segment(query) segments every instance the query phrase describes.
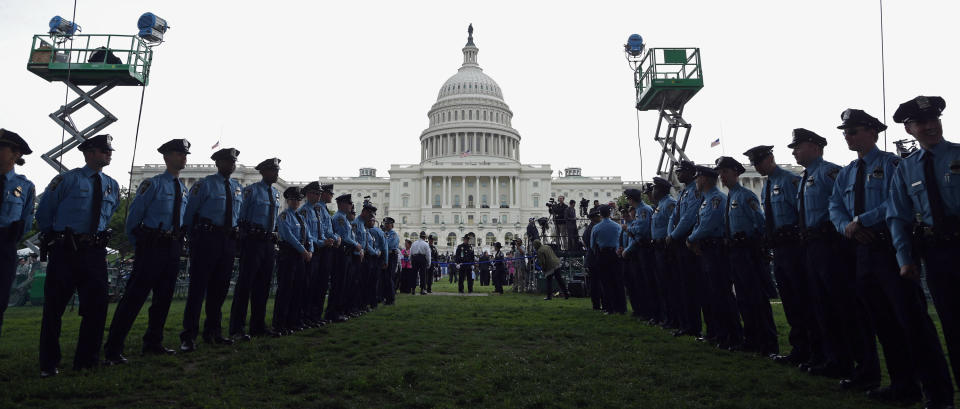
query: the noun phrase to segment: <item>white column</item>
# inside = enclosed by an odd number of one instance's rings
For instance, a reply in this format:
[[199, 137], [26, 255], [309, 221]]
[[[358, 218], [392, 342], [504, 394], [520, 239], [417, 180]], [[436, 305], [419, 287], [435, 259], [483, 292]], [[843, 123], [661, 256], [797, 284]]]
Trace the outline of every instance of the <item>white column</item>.
[[491, 208], [499, 208], [500, 203], [499, 198], [499, 177], [495, 176], [492, 181], [493, 185], [493, 193], [494, 199], [491, 203]]
[[427, 177], [423, 175], [423, 178], [421, 182], [421, 198], [422, 196], [421, 204], [421, 208], [425, 207], [426, 203], [426, 199], [427, 191], [426, 193], [427, 187]]
[[475, 208], [479, 208], [480, 206], [480, 180], [479, 176], [475, 176], [475, 184], [476, 192], [474, 202]]
[[442, 208], [447, 206], [447, 181], [448, 177], [444, 176], [442, 180], [442, 184], [443, 190], [441, 194], [442, 198], [441, 204]]
[[464, 208], [466, 207], [466, 193], [465, 189], [466, 185], [466, 177], [462, 175], [461, 180], [462, 191], [461, 198], [461, 207]]
[[508, 202], [511, 208], [515, 207], [514, 206], [514, 178], [512, 175], [509, 180], [510, 193]]
[[427, 178], [427, 185], [428, 207], [432, 207], [433, 203], [432, 184], [433, 186], [432, 180], [432, 176]]

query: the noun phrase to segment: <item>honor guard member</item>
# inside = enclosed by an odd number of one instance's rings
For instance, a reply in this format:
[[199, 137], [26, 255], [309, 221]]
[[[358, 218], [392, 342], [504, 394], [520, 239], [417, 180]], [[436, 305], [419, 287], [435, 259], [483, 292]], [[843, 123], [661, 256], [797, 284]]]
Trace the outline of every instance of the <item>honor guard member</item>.
[[681, 292], [680, 283], [671, 271], [670, 258], [666, 242], [667, 232], [670, 216], [674, 211], [676, 200], [670, 195], [673, 185], [667, 180], [659, 176], [654, 177], [652, 191], [650, 198], [656, 206], [651, 217], [651, 237], [654, 247], [654, 258], [653, 263], [658, 284], [659, 297], [661, 301], [661, 306], [666, 318], [663, 328], [676, 330], [680, 328], [680, 313], [682, 306], [679, 301]]
[[[241, 247], [239, 274], [236, 282], [231, 309], [229, 332], [232, 340], [250, 340], [252, 335], [262, 336], [268, 333], [265, 321], [266, 308], [271, 286], [273, 269], [276, 261], [275, 245], [277, 240], [275, 223], [280, 204], [280, 192], [272, 186], [278, 179], [280, 158], [269, 158], [260, 163], [254, 168], [261, 173], [261, 180], [244, 188], [242, 203], [239, 208], [238, 223], [240, 229]], [[246, 321], [248, 300], [250, 305], [250, 332], [246, 333], [244, 329]]]
[[634, 317], [638, 317], [645, 321], [650, 319], [647, 313], [641, 305], [640, 301], [643, 297], [638, 290], [640, 286], [639, 281], [639, 273], [633, 255], [623, 253], [631, 246], [632, 239], [627, 230], [628, 226], [633, 222], [635, 214], [634, 208], [628, 205], [621, 207], [620, 212], [623, 215], [621, 220], [616, 221], [621, 228], [619, 236], [617, 252], [620, 275], [623, 279], [626, 292], [629, 296], [629, 302], [632, 309]]
[[77, 370], [96, 367], [99, 363], [99, 357], [107, 313], [108, 297], [106, 246], [110, 238], [108, 223], [119, 203], [119, 185], [114, 179], [104, 174], [101, 169], [110, 164], [113, 150], [111, 135], [97, 135], [81, 143], [77, 148], [84, 154], [85, 166], [71, 170], [55, 177], [47, 187], [39, 203], [36, 216], [42, 247], [49, 250], [49, 261], [44, 289], [44, 301], [40, 341], [40, 359], [41, 377], [56, 375], [61, 358], [59, 341], [62, 315], [75, 290], [81, 301], [80, 314], [82, 318], [73, 366]]
[[188, 204], [184, 214], [184, 229], [189, 233], [190, 247], [190, 276], [186, 306], [184, 311], [183, 330], [180, 334], [182, 353], [196, 350], [195, 340], [200, 330], [201, 307], [206, 299], [203, 338], [205, 342], [232, 346], [234, 341], [222, 336], [221, 320], [222, 316], [221, 309], [228, 292], [236, 253], [236, 242], [239, 210], [242, 206], [241, 184], [230, 176], [235, 170], [239, 150], [226, 148], [218, 151], [211, 156], [217, 167], [218, 172], [197, 181], [190, 189]]
[[385, 305], [393, 305], [395, 302], [396, 292], [394, 287], [395, 277], [399, 268], [400, 248], [399, 236], [394, 229], [395, 221], [392, 217], [385, 217], [383, 220], [383, 229], [385, 237], [387, 252], [387, 267], [383, 273], [380, 280], [380, 296]]
[[815, 319], [818, 324], [823, 355], [822, 359], [813, 358], [806, 369], [813, 374], [835, 377], [848, 377], [852, 375], [853, 365], [853, 344], [858, 339], [855, 329], [857, 325], [856, 314], [855, 274], [848, 267], [851, 254], [829, 219], [829, 200], [840, 166], [822, 159], [823, 149], [828, 140], [813, 132], [802, 128], [793, 130], [793, 142], [787, 146], [792, 150], [797, 163], [806, 168], [801, 176], [802, 182], [797, 196], [799, 219], [804, 245], [805, 263]]
[[706, 302], [709, 307], [710, 315], [705, 314], [708, 333], [712, 334], [718, 348], [737, 349], [742, 345], [743, 331], [740, 323], [735, 299], [731, 290], [733, 282], [730, 275], [729, 264], [724, 243], [724, 235], [727, 206], [727, 196], [717, 188], [718, 171], [706, 166], [697, 166], [697, 177], [696, 181], [702, 200], [698, 215], [698, 221], [687, 239], [687, 244], [695, 254], [699, 256], [702, 274], [707, 284]]
[[[430, 273], [429, 278], [427, 285], [427, 293], [430, 294], [432, 293], [432, 282], [440, 277], [437, 273], [440, 264], [436, 263], [431, 263], [429, 266], [429, 271]], [[431, 260], [440, 260], [439, 252], [436, 246], [437, 237], [433, 236], [430, 236], [428, 242], [430, 247], [431, 255]]]
[[286, 335], [303, 329], [300, 314], [299, 306], [301, 290], [306, 273], [306, 269], [310, 262], [312, 255], [312, 242], [306, 225], [297, 210], [303, 197], [298, 187], [288, 187], [283, 194], [286, 204], [286, 208], [277, 218], [279, 242], [278, 283], [274, 309], [273, 330], [280, 334]]
[[326, 316], [327, 321], [342, 322], [347, 321], [346, 310], [348, 305], [347, 282], [349, 273], [352, 268], [354, 254], [358, 259], [364, 248], [356, 241], [348, 216], [352, 208], [352, 198], [350, 194], [344, 194], [336, 198], [338, 210], [332, 218], [332, 228], [341, 241], [339, 249], [335, 253], [333, 266], [331, 273], [330, 299], [327, 307]]
[[[919, 282], [900, 277], [894, 249], [885, 220], [889, 191], [900, 157], [894, 154], [880, 151], [876, 145], [880, 133], [887, 128], [882, 122], [859, 109], [847, 109], [841, 115], [842, 123], [837, 129], [842, 129], [849, 149], [857, 152], [858, 158], [840, 171], [830, 201], [830, 217], [837, 231], [855, 244], [857, 293], [868, 312], [859, 318], [866, 328], [861, 334], [863, 341], [876, 344], [874, 327], [884, 349], [891, 385], [887, 388], [871, 390], [870, 396], [890, 400], [919, 397], [918, 378], [922, 385], [929, 405], [941, 405], [952, 404], [953, 391], [950, 377], [935, 326], [927, 312], [926, 300]], [[842, 383], [845, 388], [869, 388], [879, 385], [878, 359], [876, 349], [871, 347], [873, 370], [867, 374], [858, 374]]]
[[372, 246], [376, 251], [370, 256], [370, 271], [369, 278], [364, 288], [364, 305], [372, 309], [377, 307], [379, 302], [378, 295], [380, 284], [379, 280], [382, 275], [382, 270], [386, 269], [388, 255], [386, 241], [383, 231], [377, 226], [375, 217], [371, 214], [365, 221], [365, 226], [372, 240]]
[[960, 250], [960, 144], [944, 140], [940, 116], [945, 107], [945, 99], [935, 96], [919, 96], [900, 105], [892, 118], [895, 122], [904, 124], [906, 132], [918, 140], [921, 149], [901, 161], [895, 173], [890, 190], [891, 195], [886, 215], [896, 251], [901, 277], [919, 279], [921, 257], [926, 270], [926, 282], [941, 322], [955, 381], [960, 383], [960, 300], [956, 296], [956, 291], [960, 286], [960, 271], [956, 266], [956, 256]]
[[27, 143], [17, 133], [0, 128], [0, 170], [4, 173], [0, 177], [0, 190], [3, 205], [0, 211], [0, 329], [2, 329], [3, 316], [9, 301], [10, 289], [15, 277], [17, 262], [17, 244], [27, 232], [31, 230], [34, 213], [35, 188], [33, 183], [24, 176], [17, 174], [14, 170], [15, 165], [22, 165], [26, 162], [21, 157], [33, 153]]
[[368, 223], [373, 219], [376, 209], [366, 200], [361, 209], [359, 217], [355, 216], [351, 221], [354, 226], [354, 235], [364, 248], [364, 252], [356, 269], [357, 273], [352, 281], [352, 307], [350, 311], [352, 315], [359, 316], [368, 311], [367, 303], [365, 299], [370, 282], [370, 276], [373, 267], [371, 263], [379, 256], [379, 252], [376, 247], [372, 236], [369, 231]]
[[743, 322], [744, 341], [743, 348], [747, 351], [761, 353], [763, 357], [779, 353], [777, 331], [769, 299], [776, 296], [771, 278], [769, 264], [761, 252], [761, 237], [764, 226], [764, 217], [757, 194], [739, 184], [739, 175], [745, 172], [745, 168], [732, 157], [722, 156], [716, 160], [716, 167], [722, 183], [728, 190], [728, 196], [724, 232], [728, 242], [727, 253], [731, 277], [735, 285], [738, 310]]
[[816, 333], [805, 270], [802, 266], [802, 246], [799, 232], [797, 204], [797, 194], [800, 182], [800, 177], [778, 166], [772, 152], [773, 146], [761, 145], [752, 148], [744, 153], [760, 175], [767, 177], [762, 192], [765, 247], [773, 252], [774, 275], [778, 292], [790, 330], [788, 337], [792, 350], [786, 355], [770, 355], [775, 361], [792, 365], [799, 365], [808, 361], [816, 347], [814, 342]]
[[[309, 326], [319, 327], [327, 324], [323, 318], [323, 305], [329, 284], [329, 267], [325, 265], [326, 247], [335, 244], [335, 240], [329, 236], [323, 225], [321, 211], [326, 212], [325, 206], [321, 206], [323, 196], [322, 189], [319, 183], [314, 181], [302, 188], [301, 193], [305, 196], [306, 202], [297, 210], [306, 225], [313, 244], [313, 250], [310, 264], [307, 267], [308, 286], [304, 298], [306, 313], [305, 321]], [[327, 193], [328, 197], [333, 195]]]
[[702, 199], [699, 194], [695, 182], [696, 167], [692, 162], [683, 160], [677, 165], [676, 174], [678, 181], [684, 184], [684, 188], [680, 193], [677, 203], [670, 217], [670, 221], [668, 225], [667, 243], [673, 258], [674, 277], [680, 282], [681, 294], [680, 299], [682, 315], [680, 330], [674, 332], [674, 336], [687, 335], [700, 337], [702, 325], [701, 316], [702, 303], [706, 301], [697, 293], [702, 291], [698, 289], [703, 283], [700, 271], [700, 265], [696, 255], [685, 245], [687, 238], [695, 224]]
[[332, 225], [332, 217], [326, 205], [332, 203], [334, 184], [319, 184], [319, 201], [312, 202], [313, 191], [316, 186], [311, 182], [305, 192], [308, 203], [312, 203], [318, 219], [318, 232], [314, 235], [319, 239], [315, 243], [313, 256], [311, 260], [315, 270], [311, 284], [311, 310], [315, 321], [324, 326], [328, 321], [324, 316], [324, 307], [327, 297], [336, 255], [341, 244], [341, 240], [338, 234], [334, 232]]
[[[594, 271], [594, 266], [595, 256], [593, 256], [591, 239], [592, 235], [592, 230], [602, 219], [599, 210], [599, 206], [596, 206], [588, 212], [588, 217], [590, 221], [584, 231], [582, 239], [587, 249], [584, 259], [584, 266], [587, 273], [587, 280], [593, 310], [602, 310], [602, 286], [600, 283], [598, 273]], [[547, 244], [540, 243], [546, 246]], [[537, 257], [540, 257], [538, 252]]]
[[455, 250], [454, 259], [458, 273], [459, 293], [464, 293], [464, 283], [467, 282], [468, 293], [472, 293], [473, 289], [472, 264], [477, 260], [474, 252], [473, 247], [470, 243], [470, 235], [463, 235], [462, 242]]
[[627, 189], [624, 193], [632, 209], [633, 215], [630, 222], [626, 228], [626, 234], [629, 238], [629, 245], [623, 249], [623, 261], [628, 265], [626, 270], [632, 274], [632, 282], [627, 282], [629, 288], [631, 305], [634, 310], [634, 316], [639, 316], [653, 324], [661, 322], [660, 300], [657, 296], [657, 285], [652, 269], [645, 266], [652, 259], [652, 248], [650, 223], [653, 209], [643, 201], [643, 192], [638, 189]]
[[182, 218], [187, 202], [186, 187], [179, 181], [179, 175], [186, 165], [190, 144], [186, 139], [173, 139], [160, 146], [157, 151], [163, 154], [166, 171], [140, 183], [137, 193], [129, 207], [124, 231], [135, 249], [133, 270], [113, 316], [104, 350], [107, 364], [121, 364], [127, 361], [123, 354], [125, 340], [148, 295], [152, 294], [152, 302], [149, 312], [148, 328], [143, 337], [143, 354], [172, 354], [176, 352], [162, 345], [164, 327], [180, 270], [180, 260], [182, 249]]
[[603, 219], [592, 228], [590, 241], [594, 259], [591, 268], [591, 273], [597, 275], [602, 289], [602, 304], [605, 314], [626, 314], [626, 304], [623, 279], [618, 260], [617, 253], [621, 228], [618, 224], [610, 219], [612, 208], [605, 205], [599, 207], [599, 214]]
[[[505, 256], [502, 250], [502, 244], [499, 242], [494, 242], [494, 254], [492, 255], [493, 263], [493, 278], [494, 292], [498, 293], [502, 295], [504, 293], [503, 286], [506, 280], [506, 266], [504, 261]], [[573, 237], [575, 240], [576, 236], [574, 233]]]

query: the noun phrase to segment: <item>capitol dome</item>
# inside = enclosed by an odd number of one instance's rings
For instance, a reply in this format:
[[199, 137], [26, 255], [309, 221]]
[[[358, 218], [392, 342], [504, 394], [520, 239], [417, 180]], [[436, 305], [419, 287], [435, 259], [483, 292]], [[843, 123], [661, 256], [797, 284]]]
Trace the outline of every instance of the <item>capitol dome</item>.
[[440, 88], [437, 100], [428, 113], [429, 127], [421, 133], [422, 162], [447, 157], [465, 158], [471, 156], [504, 159], [519, 162], [519, 147], [520, 135], [511, 125], [513, 114], [504, 100], [501, 88], [493, 79], [484, 73], [477, 62], [478, 47], [473, 43], [472, 24], [468, 30], [468, 41], [462, 50], [464, 57], [463, 62], [457, 73], [450, 77]]

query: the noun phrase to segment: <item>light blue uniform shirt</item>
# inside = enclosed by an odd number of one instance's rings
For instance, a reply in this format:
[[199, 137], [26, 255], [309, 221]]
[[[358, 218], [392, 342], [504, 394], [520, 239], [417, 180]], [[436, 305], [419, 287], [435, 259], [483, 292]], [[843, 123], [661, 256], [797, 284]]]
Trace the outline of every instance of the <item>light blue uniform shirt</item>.
[[225, 187], [226, 179], [218, 173], [200, 179], [191, 187], [189, 195], [190, 199], [183, 217], [184, 228], [189, 228], [202, 219], [208, 219], [215, 225], [223, 227], [236, 227], [239, 219], [240, 210], [242, 205], [241, 185], [234, 179], [230, 178], [230, 193], [233, 197], [232, 208], [232, 220], [225, 222], [226, 210], [227, 191]]
[[698, 214], [698, 221], [693, 230], [688, 237], [687, 240], [691, 242], [695, 242], [702, 239], [724, 237], [724, 223], [726, 211], [726, 206], [727, 196], [715, 186], [711, 189], [702, 193], [703, 199]]
[[297, 211], [306, 226], [309, 238], [315, 249], [317, 249], [321, 246], [323, 239], [320, 238], [319, 223], [319, 219], [313, 203], [312, 205], [309, 201], [302, 205]]
[[388, 250], [386, 238], [383, 231], [379, 227], [375, 226], [367, 230], [373, 238], [374, 246], [377, 250], [380, 253], [378, 257], [381, 261], [382, 264], [386, 264], [388, 261]]
[[[259, 228], [266, 230], [271, 230], [269, 221], [277, 219], [277, 211], [281, 209], [280, 192], [271, 185], [267, 185], [263, 180], [244, 187], [242, 203], [239, 209], [238, 221], [242, 221]], [[274, 215], [270, 213], [271, 201], [273, 204]]]
[[298, 220], [298, 216], [295, 209], [286, 208], [277, 218], [278, 234], [281, 239], [295, 249], [298, 253], [302, 253], [306, 251], [312, 251], [312, 244], [308, 233], [306, 227]]
[[[865, 227], [885, 227], [885, 220], [890, 188], [896, 168], [900, 162], [899, 156], [891, 153], [880, 151], [876, 146], [863, 158], [864, 164], [864, 212], [859, 215], [859, 222]], [[830, 200], [829, 208], [831, 221], [839, 233], [843, 234], [847, 225], [851, 222], [855, 215], [855, 186], [858, 169], [858, 160], [854, 160], [839, 172], [836, 181]]]
[[[36, 218], [40, 231], [62, 231], [68, 228], [72, 229], [75, 233], [95, 233], [103, 231], [107, 228], [109, 221], [119, 204], [119, 185], [114, 179], [101, 172], [96, 172], [87, 166], [69, 171], [55, 177], [48, 186], [39, 203]], [[101, 185], [103, 196], [98, 226], [91, 226], [91, 207], [93, 203], [93, 192], [94, 182], [93, 177], [96, 173], [101, 179]]]
[[748, 237], [754, 237], [763, 231], [765, 221], [759, 200], [755, 194], [738, 183], [728, 190], [729, 225], [729, 234], [734, 235], [739, 233], [743, 233]]
[[670, 218], [676, 205], [676, 201], [677, 200], [666, 194], [659, 202], [652, 216], [651, 229], [652, 240], [660, 240], [666, 238]]
[[[828, 205], [840, 167], [833, 163], [817, 158], [805, 168], [803, 184], [805, 185], [803, 194], [804, 216], [807, 229], [818, 228], [822, 223], [830, 222]], [[796, 207], [800, 208], [799, 201]], [[800, 199], [798, 190], [798, 201]]]
[[321, 242], [321, 247], [324, 247], [321, 241], [329, 238], [335, 241], [341, 238], [334, 230], [332, 226], [332, 217], [329, 212], [325, 202], [319, 201], [315, 207], [319, 220], [320, 225], [319, 228], [321, 232], [320, 238]]
[[[941, 195], [946, 216], [958, 217], [960, 213], [960, 144], [954, 143], [944, 140], [931, 148], [929, 152], [925, 149], [920, 149], [901, 161], [895, 172], [891, 187], [886, 218], [897, 253], [897, 259], [901, 266], [916, 263], [911, 247], [912, 239], [911, 227], [918, 218], [926, 225], [935, 227], [930, 208], [927, 189], [938, 188]], [[928, 153], [933, 153], [935, 184], [924, 177], [924, 158]]]
[[[353, 228], [347, 217], [347, 214], [341, 211], [337, 211], [332, 218], [332, 228], [341, 239], [343, 244], [353, 247], [357, 246], [358, 244], [357, 240], [354, 235]], [[354, 251], [354, 254], [359, 254], [359, 252]]]
[[396, 231], [392, 230], [384, 232], [387, 244], [388, 252], [396, 250], [398, 251], [400, 242], [399, 237]]
[[769, 197], [771, 211], [774, 224], [774, 228], [778, 229], [785, 226], [797, 225], [799, 220], [797, 199], [800, 180], [799, 176], [777, 166], [769, 176], [762, 191], [762, 203], [765, 209], [767, 209], [767, 197]]
[[670, 222], [668, 226], [668, 233], [673, 239], [682, 240], [686, 238], [690, 233], [695, 224], [702, 199], [696, 190], [696, 184], [692, 182], [687, 184], [681, 193], [674, 211], [670, 218]]
[[[167, 171], [141, 182], [136, 195], [129, 207], [125, 227], [126, 233], [132, 245], [136, 246], [135, 229], [142, 224], [144, 227], [169, 231], [182, 226], [183, 216], [188, 200], [188, 196], [185, 188], [179, 180]], [[177, 190], [180, 190], [181, 198], [179, 220], [173, 220], [174, 208]]]
[[23, 221], [23, 227], [22, 231], [17, 233], [14, 241], [19, 241], [32, 227], [32, 222], [34, 218], [35, 188], [34, 184], [24, 176], [16, 174], [13, 169], [2, 175], [5, 180], [4, 188], [2, 192], [2, 207], [0, 207], [0, 227], [8, 227], [13, 223], [19, 221]]
[[609, 218], [605, 218], [593, 227], [591, 234], [591, 246], [595, 249], [614, 249], [618, 248], [620, 236], [621, 228], [618, 224], [614, 222]]

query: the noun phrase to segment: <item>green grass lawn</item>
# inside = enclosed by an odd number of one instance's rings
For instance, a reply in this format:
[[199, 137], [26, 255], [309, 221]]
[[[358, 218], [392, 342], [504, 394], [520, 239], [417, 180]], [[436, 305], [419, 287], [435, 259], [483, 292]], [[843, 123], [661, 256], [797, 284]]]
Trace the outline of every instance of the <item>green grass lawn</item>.
[[[362, 318], [277, 339], [263, 338], [229, 347], [202, 345], [197, 352], [167, 357], [140, 357], [141, 337], [147, 323], [145, 307], [127, 341], [128, 365], [78, 373], [66, 369], [56, 378], [40, 379], [36, 355], [41, 311], [40, 307], [8, 308], [0, 345], [0, 407], [79, 408], [158, 407], [302, 408], [432, 408], [463, 407], [522, 408], [835, 408], [884, 407], [856, 393], [838, 391], [835, 380], [815, 377], [752, 355], [717, 350], [688, 337], [674, 338], [668, 332], [624, 316], [604, 316], [592, 310], [588, 299], [542, 301], [542, 296], [510, 294], [479, 297], [400, 295], [396, 306], [382, 307]], [[75, 311], [65, 314], [62, 340], [65, 368], [70, 368], [80, 319]], [[174, 301], [165, 333], [167, 347], [177, 346], [184, 301]], [[783, 349], [787, 351], [785, 322], [779, 305], [774, 305]], [[457, 291], [443, 279], [433, 291]], [[480, 292], [491, 292], [493, 287], [478, 287]], [[229, 314], [229, 299], [223, 310]]]

